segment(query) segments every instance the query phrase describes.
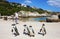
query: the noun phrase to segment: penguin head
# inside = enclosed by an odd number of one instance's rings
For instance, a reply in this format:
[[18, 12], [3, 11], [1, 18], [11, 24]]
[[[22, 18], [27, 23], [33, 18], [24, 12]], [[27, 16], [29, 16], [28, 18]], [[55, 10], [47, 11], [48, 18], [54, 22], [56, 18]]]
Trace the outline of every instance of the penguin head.
[[24, 26], [26, 26], [25, 24]]

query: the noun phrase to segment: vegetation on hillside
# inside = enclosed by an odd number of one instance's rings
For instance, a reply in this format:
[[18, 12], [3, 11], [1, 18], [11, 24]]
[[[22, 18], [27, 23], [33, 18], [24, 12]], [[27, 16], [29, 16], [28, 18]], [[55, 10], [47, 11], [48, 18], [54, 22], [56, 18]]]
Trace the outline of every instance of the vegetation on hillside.
[[32, 12], [37, 11], [38, 13], [42, 13], [46, 12], [51, 13], [47, 11], [40, 8], [39, 9], [30, 7], [28, 4], [27, 7], [21, 6], [21, 4], [17, 3], [11, 3], [5, 0], [0, 0], [0, 11], [1, 15], [10, 15], [14, 14], [14, 12], [23, 10], [24, 11], [31, 11]]

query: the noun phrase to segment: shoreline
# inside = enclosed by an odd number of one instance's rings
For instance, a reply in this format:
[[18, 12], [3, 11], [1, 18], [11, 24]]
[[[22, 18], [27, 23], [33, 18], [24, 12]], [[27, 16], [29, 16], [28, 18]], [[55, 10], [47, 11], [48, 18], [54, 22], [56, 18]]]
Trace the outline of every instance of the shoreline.
[[[21, 17], [23, 16], [19, 17], [19, 20], [27, 19], [26, 20], [32, 19], [33, 21], [33, 19], [42, 18], [43, 17], [44, 19], [46, 20], [41, 19], [43, 20], [40, 20], [38, 19], [39, 22], [60, 22], [60, 19], [53, 19], [44, 18], [45, 17], [46, 17], [46, 16], [39, 17], [40, 16], [35, 16], [31, 17], [33, 16], [29, 17], [31, 16], [25, 17]], [[7, 19], [14, 19], [10, 16], [4, 16], [0, 17], [0, 19], [3, 18], [7, 17]], [[35, 21], [35, 20], [34, 19], [34, 21]], [[37, 20], [36, 19], [36, 21], [37, 21]]]

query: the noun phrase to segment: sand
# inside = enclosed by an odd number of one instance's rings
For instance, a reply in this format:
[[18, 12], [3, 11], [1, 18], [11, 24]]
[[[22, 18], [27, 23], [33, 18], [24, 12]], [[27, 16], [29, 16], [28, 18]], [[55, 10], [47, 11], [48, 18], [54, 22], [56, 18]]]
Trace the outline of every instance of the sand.
[[[19, 24], [16, 25], [19, 33], [20, 33], [20, 35], [15, 37], [12, 33], [11, 31], [12, 27], [12, 24], [15, 23], [11, 20], [3, 21], [5, 20], [0, 19], [0, 39], [60, 39], [60, 22], [52, 22], [54, 23], [41, 22], [29, 21], [24, 22], [20, 21], [19, 20]], [[24, 27], [23, 26], [25, 23], [28, 27], [29, 26], [31, 25], [33, 28], [35, 33], [35, 37], [29, 37], [28, 35], [24, 35], [23, 33]], [[47, 32], [45, 36], [43, 36], [39, 34], [38, 35], [39, 30], [41, 27], [43, 23], [45, 24], [45, 27]]]

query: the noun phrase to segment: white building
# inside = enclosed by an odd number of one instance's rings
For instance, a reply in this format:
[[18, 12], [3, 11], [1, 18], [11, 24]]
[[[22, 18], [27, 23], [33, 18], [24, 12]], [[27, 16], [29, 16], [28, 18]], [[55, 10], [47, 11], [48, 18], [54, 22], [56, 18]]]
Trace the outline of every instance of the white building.
[[26, 4], [21, 4], [21, 6], [27, 7]]

